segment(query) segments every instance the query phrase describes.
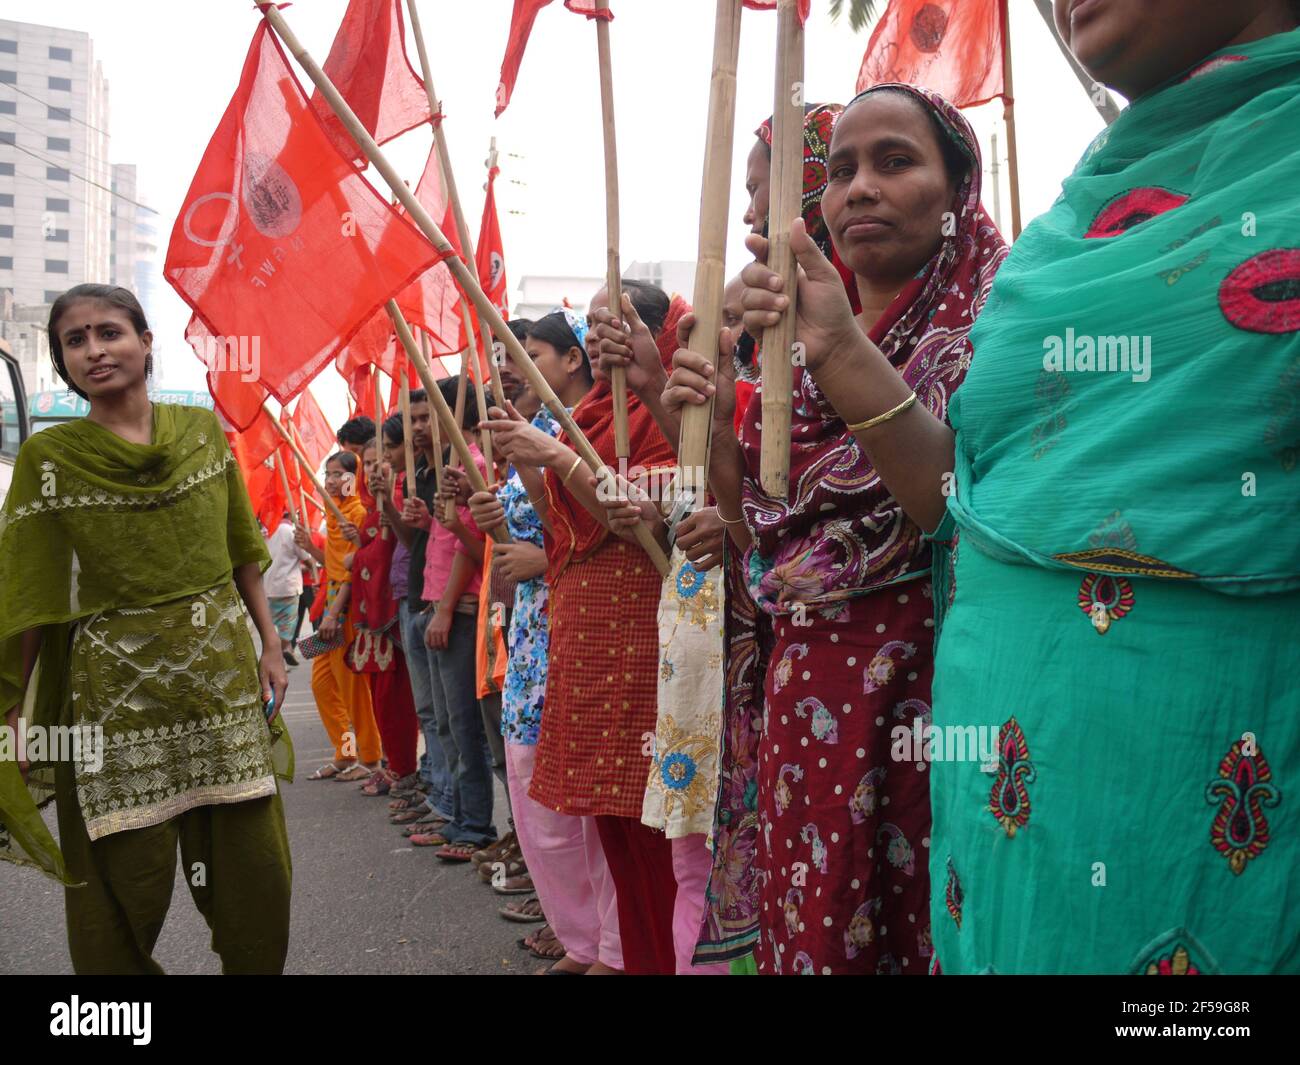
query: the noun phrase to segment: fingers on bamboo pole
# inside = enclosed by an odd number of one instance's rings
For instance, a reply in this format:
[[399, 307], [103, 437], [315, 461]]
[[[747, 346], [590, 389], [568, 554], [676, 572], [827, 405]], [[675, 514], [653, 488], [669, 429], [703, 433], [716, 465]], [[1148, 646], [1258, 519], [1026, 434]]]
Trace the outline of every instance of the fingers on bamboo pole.
[[804, 36], [794, 0], [778, 0], [778, 26], [769, 218], [768, 267], [783, 278], [789, 303], [777, 325], [764, 331], [762, 342], [762, 437], [760, 463], [760, 484], [767, 495], [783, 499], [788, 495], [790, 461], [793, 358], [796, 317], [796, 265], [789, 243], [790, 226], [800, 213], [803, 181], [803, 122]]
[[[708, 358], [716, 367], [719, 358], [718, 339], [722, 324], [722, 305], [725, 282], [725, 258], [735, 121], [737, 73], [742, 0], [717, 0], [713, 59], [701, 196], [699, 247], [693, 299], [695, 322], [688, 339], [688, 348]], [[681, 472], [679, 487], [702, 505], [707, 474], [714, 399], [711, 395], [706, 405], [689, 405], [682, 411], [678, 453]]]
[[[387, 309], [399, 338], [427, 391], [432, 408], [460, 458], [473, 491], [486, 491], [487, 484], [474, 461], [467, 442], [434, 379], [430, 368], [416, 344], [409, 328], [395, 302], [389, 299]], [[504, 527], [498, 526], [490, 531], [493, 539], [501, 543], [509, 543], [510, 539]]]

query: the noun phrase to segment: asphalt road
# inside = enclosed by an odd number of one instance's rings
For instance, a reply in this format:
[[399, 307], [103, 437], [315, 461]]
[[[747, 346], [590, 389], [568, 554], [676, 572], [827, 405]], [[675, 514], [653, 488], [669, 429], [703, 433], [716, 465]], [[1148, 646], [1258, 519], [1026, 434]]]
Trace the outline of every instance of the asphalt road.
[[[544, 965], [516, 946], [516, 939], [539, 926], [507, 923], [496, 912], [505, 901], [479, 880], [468, 864], [450, 865], [435, 859], [432, 848], [413, 849], [387, 820], [386, 799], [365, 797], [355, 784], [308, 781], [305, 777], [332, 754], [311, 697], [308, 664], [290, 671], [290, 686], [283, 713], [296, 747], [297, 781], [282, 788], [292, 854], [294, 879], [288, 973], [415, 974], [469, 974], [534, 973]], [[0, 974], [71, 974], [66, 942], [62, 887], [31, 870], [0, 862]], [[210, 951], [208, 930], [178, 873], [171, 910], [155, 950], [155, 957], [168, 973], [220, 973], [219, 959]], [[495, 821], [501, 831], [506, 827], [505, 797], [498, 785]], [[46, 816], [53, 829], [53, 807]]]

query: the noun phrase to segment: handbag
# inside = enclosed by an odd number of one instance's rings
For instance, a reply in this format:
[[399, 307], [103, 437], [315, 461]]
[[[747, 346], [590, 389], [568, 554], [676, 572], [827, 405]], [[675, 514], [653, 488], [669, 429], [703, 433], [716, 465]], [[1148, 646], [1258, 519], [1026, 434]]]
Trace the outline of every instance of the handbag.
[[346, 640], [343, 624], [340, 624], [334, 638], [328, 641], [322, 638], [319, 633], [315, 632], [299, 641], [299, 652], [303, 658], [309, 660], [343, 646]]

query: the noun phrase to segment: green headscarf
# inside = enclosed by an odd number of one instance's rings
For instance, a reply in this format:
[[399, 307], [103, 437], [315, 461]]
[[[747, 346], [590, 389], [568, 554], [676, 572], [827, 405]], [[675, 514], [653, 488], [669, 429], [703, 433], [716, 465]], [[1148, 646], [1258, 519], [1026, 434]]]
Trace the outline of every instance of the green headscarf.
[[[971, 335], [973, 365], [950, 410], [957, 433], [957, 494], [948, 501], [962, 537], [1001, 561], [1159, 579], [1193, 580], [1232, 594], [1262, 594], [1300, 588], [1300, 540], [1293, 525], [1300, 512], [1300, 321], [1300, 35], [1297, 30], [1218, 52], [1197, 67], [1135, 101], [1089, 148], [1051, 210], [1026, 228], [1001, 270]], [[1088, 345], [1119, 367], [1120, 337], [1128, 338], [1128, 370], [1088, 370]]]
[[[148, 606], [194, 595], [230, 580], [233, 569], [253, 561], [263, 569], [270, 561], [241, 477], [216, 415], [204, 409], [154, 404], [152, 445], [132, 444], [86, 418], [68, 422], [35, 435], [21, 449], [0, 520], [0, 712], [9, 710], [24, 694], [21, 634], [44, 626], [36, 683], [28, 694], [23, 716], [44, 727], [72, 721], [66, 684], [69, 638], [75, 621], [106, 610]], [[62, 859], [36, 808], [53, 794], [53, 765], [33, 765], [25, 788], [14, 760], [0, 760], [0, 857], [36, 864], [54, 876], [64, 877]], [[277, 771], [288, 745], [277, 742]]]

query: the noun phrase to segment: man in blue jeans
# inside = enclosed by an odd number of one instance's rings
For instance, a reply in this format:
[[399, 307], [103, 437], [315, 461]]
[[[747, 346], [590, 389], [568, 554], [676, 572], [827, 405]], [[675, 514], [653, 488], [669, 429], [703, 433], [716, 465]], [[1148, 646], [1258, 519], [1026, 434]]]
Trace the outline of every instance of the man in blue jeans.
[[[422, 505], [426, 521], [437, 490], [432, 462], [434, 456], [429, 404], [426, 393], [420, 389], [410, 394], [412, 443], [416, 456], [414, 493], [405, 485], [406, 500], [400, 515], [387, 492], [381, 494], [385, 511], [399, 539], [410, 551], [407, 592], [399, 608], [402, 643], [407, 655], [408, 670], [424, 747], [419, 766], [423, 795], [408, 808], [394, 813], [395, 824], [419, 822], [432, 831], [453, 818], [454, 785], [438, 735], [434, 708], [435, 688], [424, 640], [429, 604], [423, 598], [425, 562], [430, 535], [428, 527], [418, 523]], [[414, 519], [409, 523], [402, 519], [408, 513]], [[441, 698], [440, 684], [437, 697]]]

